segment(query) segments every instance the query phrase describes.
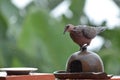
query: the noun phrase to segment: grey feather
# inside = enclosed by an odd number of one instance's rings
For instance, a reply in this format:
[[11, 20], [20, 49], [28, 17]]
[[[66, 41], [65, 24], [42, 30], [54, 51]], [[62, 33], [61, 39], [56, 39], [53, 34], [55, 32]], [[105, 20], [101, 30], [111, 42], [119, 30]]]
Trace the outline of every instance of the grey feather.
[[87, 38], [92, 39], [93, 38], [98, 34], [102, 32], [107, 28], [103, 27], [84, 27], [83, 32], [84, 36]]
[[91, 39], [93, 38], [98, 34], [104, 31], [105, 29], [106, 31], [106, 27], [91, 27], [84, 25], [79, 25], [75, 27], [74, 31], [78, 33], [82, 33], [86, 38]]

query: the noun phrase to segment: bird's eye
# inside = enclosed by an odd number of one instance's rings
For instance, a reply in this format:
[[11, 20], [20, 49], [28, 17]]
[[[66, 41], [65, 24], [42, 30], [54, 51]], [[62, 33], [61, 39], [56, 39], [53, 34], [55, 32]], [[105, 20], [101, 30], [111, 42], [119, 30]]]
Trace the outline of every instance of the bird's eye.
[[75, 29], [76, 29], [76, 27], [72, 28]]
[[67, 29], [71, 26], [67, 25], [66, 28]]

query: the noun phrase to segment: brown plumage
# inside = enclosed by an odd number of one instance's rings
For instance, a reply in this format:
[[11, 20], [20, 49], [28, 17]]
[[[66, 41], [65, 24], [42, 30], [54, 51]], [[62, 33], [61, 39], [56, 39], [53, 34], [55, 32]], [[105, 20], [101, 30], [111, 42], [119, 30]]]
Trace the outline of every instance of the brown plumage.
[[74, 42], [80, 46], [81, 47], [83, 47], [86, 43], [86, 46], [88, 46], [93, 38], [98, 34], [106, 29], [106, 27], [90, 27], [85, 25], [81, 25], [75, 26], [71, 24], [69, 24], [65, 27], [64, 34], [66, 31], [70, 32], [70, 36]]

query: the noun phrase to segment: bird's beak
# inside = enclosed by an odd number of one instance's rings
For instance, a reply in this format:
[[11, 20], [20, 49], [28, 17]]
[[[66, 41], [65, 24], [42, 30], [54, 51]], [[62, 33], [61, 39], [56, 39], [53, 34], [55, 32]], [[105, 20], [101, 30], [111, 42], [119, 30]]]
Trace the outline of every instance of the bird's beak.
[[63, 34], [65, 34], [67, 30], [67, 28], [65, 28]]
[[70, 25], [66, 25], [63, 33], [64, 35], [68, 29], [69, 29]]

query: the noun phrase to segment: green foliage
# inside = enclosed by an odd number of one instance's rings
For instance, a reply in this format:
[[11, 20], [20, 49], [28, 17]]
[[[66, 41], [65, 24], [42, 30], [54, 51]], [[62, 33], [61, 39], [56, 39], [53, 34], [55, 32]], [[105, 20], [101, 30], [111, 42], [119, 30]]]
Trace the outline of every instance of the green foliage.
[[78, 25], [79, 23], [80, 25], [80, 17], [83, 16], [83, 9], [85, 2], [85, 0], [75, 0], [77, 1], [71, 0], [70, 10], [71, 10], [73, 14], [72, 18], [66, 18], [63, 14], [63, 21], [68, 24], [69, 23]]
[[[69, 23], [76, 25], [81, 24], [80, 19], [84, 14], [83, 10], [85, 2], [85, 0], [74, 0], [76, 1], [71, 0], [71, 4], [69, 8], [72, 11], [73, 15], [71, 18], [67, 18], [64, 14], [62, 17], [59, 21], [51, 16], [50, 17], [50, 12], [63, 1], [59, 0], [35, 0], [28, 5], [22, 10], [13, 5], [10, 0], [0, 0], [0, 67], [35, 67], [39, 68], [39, 72], [53, 72], [57, 70], [60, 70], [65, 69], [66, 62], [69, 56], [74, 52], [79, 50], [79, 48], [70, 38], [68, 34], [64, 35], [63, 34], [64, 26]], [[105, 31], [100, 35], [105, 39], [105, 43], [102, 48], [99, 52], [101, 54], [99, 54], [103, 60], [105, 66], [105, 70], [107, 73], [118, 74], [119, 74], [120, 68], [119, 69], [120, 64], [119, 63], [120, 59], [119, 55], [120, 49], [119, 51], [120, 45], [120, 41], [119, 43], [120, 37], [120, 31], [119, 27], [114, 29]], [[89, 22], [88, 24], [92, 25], [96, 25]]]
[[111, 73], [118, 74], [119, 74], [120, 68], [119, 69], [120, 64], [119, 66], [120, 56], [118, 56], [120, 51], [119, 47], [120, 48], [119, 44], [120, 46], [120, 41], [119, 43], [120, 37], [119, 38], [120, 34], [120, 28], [116, 28], [111, 30], [107, 30], [101, 35], [104, 36], [105, 41], [105, 45], [104, 43], [102, 50], [99, 52], [102, 54], [100, 54], [103, 59], [105, 66], [105, 70], [110, 73], [113, 74]]
[[6, 38], [7, 26], [8, 28], [7, 23], [3, 15], [1, 13], [0, 15], [0, 39], [5, 39]]
[[[67, 55], [73, 51], [68, 48], [75, 48], [72, 45], [71, 41], [66, 38], [63, 34], [64, 24], [60, 23], [54, 19], [49, 16], [48, 12], [44, 11], [45, 10], [40, 10], [33, 8], [32, 8], [31, 12], [27, 15], [23, 25], [23, 29], [21, 33], [21, 35], [19, 39], [18, 43], [23, 50], [32, 58], [38, 59], [34, 63], [38, 62], [37, 66], [43, 66], [44, 70], [46, 70], [46, 67], [50, 72], [50, 70], [55, 71], [55, 69], [59, 69], [63, 68], [64, 70], [64, 66], [62, 65], [65, 65], [66, 57], [64, 57], [62, 56], [66, 53], [66, 55]], [[67, 40], [67, 44], [66, 42]], [[65, 52], [69, 52], [67, 53]]]

